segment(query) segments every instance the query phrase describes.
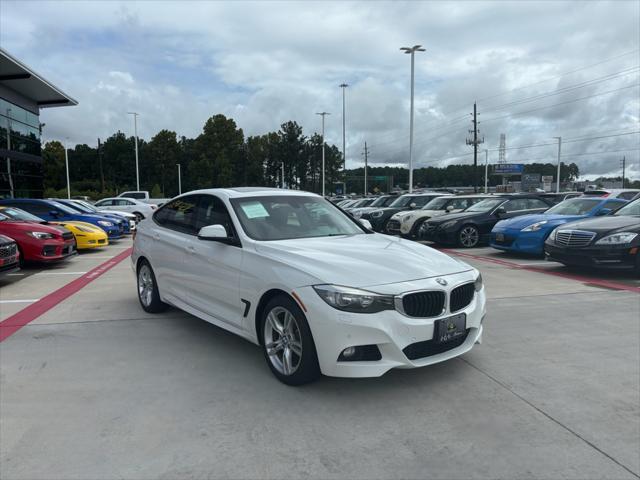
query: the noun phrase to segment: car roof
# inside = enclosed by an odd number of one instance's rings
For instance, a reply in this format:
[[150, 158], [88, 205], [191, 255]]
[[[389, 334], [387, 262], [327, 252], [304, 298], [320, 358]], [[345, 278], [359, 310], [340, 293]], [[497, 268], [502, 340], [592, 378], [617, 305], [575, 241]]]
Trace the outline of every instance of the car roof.
[[298, 190], [283, 189], [267, 187], [235, 187], [231, 188], [222, 188], [204, 189], [191, 191], [182, 195], [204, 194], [219, 195], [229, 198], [258, 197], [261, 196], [305, 196], [322, 198], [321, 196], [314, 193]]

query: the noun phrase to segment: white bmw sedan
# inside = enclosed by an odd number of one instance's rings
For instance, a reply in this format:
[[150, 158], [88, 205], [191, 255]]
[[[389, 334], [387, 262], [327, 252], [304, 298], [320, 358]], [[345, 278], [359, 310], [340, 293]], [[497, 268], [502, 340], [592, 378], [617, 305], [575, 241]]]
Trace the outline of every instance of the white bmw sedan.
[[139, 224], [132, 255], [140, 303], [145, 312], [162, 312], [169, 304], [239, 335], [260, 346], [273, 375], [286, 384], [299, 385], [316, 379], [320, 374], [343, 377], [378, 377], [393, 368], [413, 368], [433, 364], [461, 355], [481, 341], [485, 312], [485, 293], [480, 273], [470, 266], [422, 244], [373, 232], [318, 195], [297, 191], [261, 188], [233, 188], [193, 191], [173, 199]]

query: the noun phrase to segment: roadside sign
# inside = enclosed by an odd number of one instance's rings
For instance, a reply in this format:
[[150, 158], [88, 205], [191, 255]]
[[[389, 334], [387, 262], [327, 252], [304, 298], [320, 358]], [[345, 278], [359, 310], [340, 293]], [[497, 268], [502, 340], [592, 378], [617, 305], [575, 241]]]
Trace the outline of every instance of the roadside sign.
[[524, 164], [494, 164], [494, 174], [499, 175], [519, 175], [523, 173], [524, 169]]

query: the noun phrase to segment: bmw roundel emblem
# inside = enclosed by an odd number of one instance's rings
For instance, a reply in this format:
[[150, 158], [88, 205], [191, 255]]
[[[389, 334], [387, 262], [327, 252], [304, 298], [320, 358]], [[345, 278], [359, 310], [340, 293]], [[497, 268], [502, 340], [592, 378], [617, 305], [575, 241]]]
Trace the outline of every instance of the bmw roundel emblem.
[[441, 285], [444, 286], [448, 285], [448, 283], [445, 279], [441, 278], [436, 278], [436, 282]]

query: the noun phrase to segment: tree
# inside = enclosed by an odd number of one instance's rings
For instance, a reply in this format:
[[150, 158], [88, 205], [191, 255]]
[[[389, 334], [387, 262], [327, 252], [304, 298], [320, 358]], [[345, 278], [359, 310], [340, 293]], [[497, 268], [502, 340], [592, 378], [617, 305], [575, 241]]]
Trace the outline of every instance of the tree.
[[147, 184], [158, 184], [162, 197], [177, 195], [178, 191], [177, 176], [177, 169], [176, 165], [180, 157], [180, 149], [175, 132], [167, 130], [160, 130], [145, 147], [145, 168], [142, 170], [146, 172]]

